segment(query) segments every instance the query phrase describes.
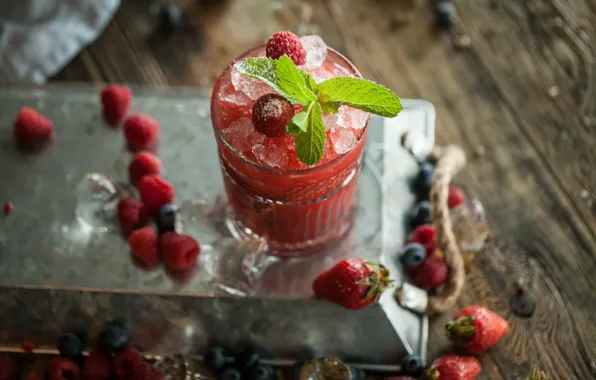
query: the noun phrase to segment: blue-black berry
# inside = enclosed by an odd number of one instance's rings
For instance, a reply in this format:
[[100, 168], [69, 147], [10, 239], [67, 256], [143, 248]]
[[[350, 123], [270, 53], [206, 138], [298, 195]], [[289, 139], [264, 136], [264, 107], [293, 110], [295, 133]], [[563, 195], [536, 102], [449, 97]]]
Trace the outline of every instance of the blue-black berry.
[[255, 352], [251, 350], [247, 350], [238, 356], [235, 360], [235, 364], [241, 371], [246, 372], [250, 371], [250, 370], [258, 365], [260, 360], [260, 356]]
[[420, 167], [419, 171], [417, 175], [414, 179], [412, 184], [413, 190], [416, 195], [419, 199], [428, 199], [431, 189], [433, 179], [434, 171], [434, 166], [428, 163], [423, 163]]
[[448, 29], [452, 26], [455, 19], [456, 14], [456, 10], [454, 5], [452, 1], [440, 1], [437, 5], [435, 12], [436, 21], [438, 26]]
[[409, 243], [404, 247], [401, 259], [401, 261], [404, 266], [408, 268], [414, 268], [419, 266], [425, 260], [426, 256], [426, 251], [424, 246], [418, 243]]
[[179, 209], [177, 205], [173, 204], [167, 204], [160, 209], [157, 215], [156, 220], [157, 227], [159, 235], [162, 235], [168, 232], [176, 232], [176, 225]]
[[275, 370], [269, 365], [260, 364], [255, 367], [249, 372], [248, 380], [275, 380]]
[[226, 349], [219, 346], [212, 346], [204, 355], [203, 359], [206, 366], [215, 372], [219, 372], [227, 363], [227, 359], [229, 355]]
[[425, 368], [422, 366], [422, 362], [419, 356], [415, 354], [411, 354], [406, 356], [402, 360], [402, 371], [405, 375], [415, 377], [421, 376]]
[[241, 380], [242, 378], [242, 373], [239, 369], [234, 366], [230, 365], [228, 365], [222, 369], [218, 376], [218, 380]]
[[366, 376], [365, 372], [361, 369], [353, 367], [350, 367], [351, 374], [352, 376], [352, 380], [366, 380]]
[[126, 323], [121, 321], [114, 321], [106, 324], [103, 330], [99, 334], [97, 343], [99, 348], [107, 352], [117, 352], [130, 344], [130, 334], [129, 329]]
[[74, 360], [76, 360], [80, 358], [84, 349], [83, 344], [80, 338], [76, 334], [72, 333], [66, 333], [59, 338], [57, 343], [57, 347], [59, 351], [61, 356]]
[[160, 15], [161, 26], [163, 31], [168, 34], [173, 33], [182, 23], [182, 13], [181, 9], [177, 6], [173, 4], [167, 4], [161, 8]]
[[411, 216], [411, 228], [414, 229], [419, 226], [427, 224], [432, 224], [432, 212], [431, 203], [427, 201], [422, 201], [417, 204], [412, 211]]

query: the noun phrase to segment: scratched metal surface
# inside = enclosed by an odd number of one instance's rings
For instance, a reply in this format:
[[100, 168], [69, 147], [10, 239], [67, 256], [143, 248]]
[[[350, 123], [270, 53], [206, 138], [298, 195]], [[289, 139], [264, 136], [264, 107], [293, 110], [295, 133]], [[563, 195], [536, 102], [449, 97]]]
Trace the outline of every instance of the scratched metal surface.
[[[10, 201], [17, 207], [12, 215], [0, 219], [0, 278], [1, 336], [4, 343], [18, 344], [24, 336], [38, 336], [41, 342], [51, 342], [61, 330], [75, 326], [93, 332], [107, 319], [116, 317], [130, 319], [136, 341], [149, 352], [199, 352], [212, 340], [232, 347], [247, 344], [257, 346], [268, 358], [291, 359], [303, 354], [338, 355], [354, 362], [393, 366], [407, 352], [426, 352], [423, 319], [398, 307], [388, 292], [379, 304], [360, 312], [350, 312], [331, 304], [311, 299], [310, 283], [316, 275], [342, 258], [349, 256], [384, 262], [393, 268], [397, 281], [402, 281], [395, 257], [395, 250], [404, 240], [402, 217], [413, 200], [406, 183], [416, 170], [416, 163], [399, 145], [399, 136], [408, 129], [415, 129], [433, 140], [434, 120], [427, 119], [422, 126], [419, 115], [435, 115], [431, 106], [413, 101], [404, 101], [405, 111], [388, 125], [380, 118], [373, 118], [367, 147], [366, 160], [359, 182], [359, 207], [355, 227], [341, 244], [324, 254], [301, 259], [271, 260], [261, 252], [254, 255], [256, 244], [240, 244], [226, 234], [221, 198], [223, 189], [209, 115], [209, 98], [206, 93], [189, 89], [135, 89], [135, 111], [149, 113], [160, 121], [163, 129], [158, 152], [164, 163], [165, 177], [176, 186], [178, 203], [182, 206], [184, 231], [198, 238], [202, 245], [202, 253], [196, 269], [186, 277], [173, 276], [161, 268], [148, 271], [138, 267], [130, 258], [126, 244], [118, 232], [116, 222], [109, 210], [91, 224], [84, 218], [79, 197], [81, 182], [88, 173], [99, 173], [120, 182], [121, 191], [127, 191], [127, 168], [131, 155], [125, 150], [122, 134], [102, 122], [96, 89], [84, 87], [32, 89], [0, 89], [0, 202]], [[12, 121], [21, 106], [35, 107], [54, 121], [56, 139], [49, 148], [39, 155], [25, 154], [17, 150], [12, 141]], [[242, 259], [248, 251], [262, 268], [250, 282], [240, 271]], [[381, 213], [389, 196], [401, 200], [389, 216]]]

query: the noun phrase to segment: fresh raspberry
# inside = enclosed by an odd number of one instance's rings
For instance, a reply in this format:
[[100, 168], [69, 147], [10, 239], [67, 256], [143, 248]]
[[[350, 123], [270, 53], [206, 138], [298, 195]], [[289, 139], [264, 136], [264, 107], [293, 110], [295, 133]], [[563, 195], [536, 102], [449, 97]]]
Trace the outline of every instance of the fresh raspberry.
[[144, 227], [146, 228], [139, 229], [133, 232], [130, 236], [128, 242], [132, 255], [146, 265], [150, 267], [154, 266], [159, 263], [158, 246], [158, 236], [152, 227]]
[[167, 268], [173, 271], [185, 271], [191, 269], [195, 263], [200, 253], [200, 247], [197, 241], [191, 236], [174, 232], [169, 232], [161, 236], [160, 243], [159, 241], [161, 254], [164, 259]]
[[5, 216], [9, 215], [14, 209], [14, 205], [10, 202], [5, 202], [3, 206], [3, 212]]
[[146, 363], [142, 363], [136, 367], [134, 371], [132, 380], [165, 380], [164, 374], [157, 369], [153, 367]]
[[124, 127], [124, 135], [129, 149], [136, 151], [146, 149], [152, 146], [157, 140], [160, 130], [160, 126], [157, 120], [150, 116], [142, 114], [135, 114], [128, 117], [124, 122], [123, 129]]
[[44, 380], [44, 373], [38, 370], [31, 370], [27, 375], [25, 378], [25, 380]]
[[409, 276], [412, 282], [417, 286], [426, 289], [433, 289], [443, 284], [447, 280], [448, 269], [446, 264], [442, 259], [430, 256], [426, 258], [422, 264], [408, 271]]
[[286, 125], [291, 120], [294, 115], [294, 107], [283, 96], [276, 94], [267, 94], [260, 97], [255, 103], [253, 107], [252, 121], [255, 128], [258, 132], [268, 137], [283, 137], [286, 132]]
[[138, 185], [142, 177], [146, 175], [160, 175], [162, 167], [160, 159], [152, 153], [144, 151], [137, 154], [135, 156], [131, 162], [129, 168], [129, 176], [130, 180], [134, 185]]
[[124, 233], [128, 234], [137, 228], [144, 226], [148, 222], [149, 216], [142, 203], [133, 198], [122, 198], [118, 204], [118, 218], [122, 229]]
[[47, 369], [47, 374], [48, 380], [78, 380], [79, 378], [80, 371], [79, 367], [76, 362], [70, 359], [61, 357], [54, 357], [49, 363]]
[[154, 215], [156, 213], [165, 205], [173, 202], [175, 195], [175, 189], [170, 183], [156, 175], [148, 175], [143, 177], [139, 183], [138, 189], [140, 194], [141, 201], [146, 208], [150, 215]]
[[15, 378], [16, 366], [14, 361], [11, 357], [7, 356], [0, 356], [0, 380], [14, 380]]
[[266, 57], [273, 59], [278, 59], [285, 54], [297, 65], [304, 65], [306, 62], [306, 52], [298, 36], [288, 31], [283, 31], [274, 34], [267, 42], [266, 47]]
[[113, 84], [114, 85], [109, 85], [101, 90], [100, 97], [103, 108], [103, 115], [106, 122], [114, 126], [120, 124], [124, 119], [128, 112], [132, 101], [132, 95], [130, 89], [124, 86], [120, 86]]
[[117, 379], [120, 380], [129, 380], [134, 377], [135, 369], [142, 363], [142, 359], [140, 354], [136, 348], [132, 346], [128, 346], [116, 353], [113, 359], [113, 363]]
[[24, 341], [21, 345], [21, 349], [27, 353], [31, 353], [37, 348], [37, 344], [35, 342], [29, 341]]
[[85, 360], [82, 372], [84, 380], [110, 380], [112, 377], [112, 365], [111, 356], [98, 348], [93, 348], [88, 356]]
[[431, 225], [423, 225], [416, 228], [412, 234], [411, 241], [417, 243], [422, 244], [425, 248], [427, 257], [432, 256], [435, 251], [437, 246], [436, 241], [435, 228]]
[[459, 188], [451, 186], [449, 188], [448, 200], [447, 202], [450, 209], [454, 208], [462, 204], [466, 201], [466, 197], [464, 192]]
[[29, 148], [34, 147], [40, 144], [48, 142], [51, 138], [53, 133], [53, 123], [47, 118], [32, 108], [23, 107], [19, 112], [15, 121], [14, 124], [13, 134], [18, 145], [22, 147]]

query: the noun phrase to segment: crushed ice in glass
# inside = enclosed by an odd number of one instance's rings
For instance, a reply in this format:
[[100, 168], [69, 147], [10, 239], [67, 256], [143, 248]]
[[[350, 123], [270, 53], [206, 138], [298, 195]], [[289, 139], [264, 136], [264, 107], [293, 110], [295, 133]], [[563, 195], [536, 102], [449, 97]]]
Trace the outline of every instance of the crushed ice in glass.
[[334, 150], [339, 154], [343, 154], [348, 152], [353, 149], [356, 145], [358, 141], [352, 130], [345, 128], [340, 128], [340, 129], [332, 131], [330, 135]]
[[238, 152], [242, 154], [252, 149], [256, 145], [261, 143], [265, 140], [265, 136], [256, 131], [250, 118], [243, 117], [234, 122], [228, 127], [221, 131], [226, 141]]
[[486, 241], [490, 233], [486, 219], [484, 209], [481, 203], [476, 199], [471, 199], [470, 201], [450, 210], [450, 215], [452, 222], [453, 230], [459, 246], [462, 251], [476, 251], [481, 249]]
[[260, 143], [255, 145], [252, 149], [253, 153], [259, 162], [264, 165], [274, 168], [283, 168], [287, 166], [288, 162], [288, 152], [286, 147], [284, 143], [278, 145], [277, 141], [269, 141], [262, 144]]
[[310, 68], [317, 67], [321, 66], [325, 60], [327, 56], [327, 46], [323, 40], [317, 35], [301, 36], [300, 40], [307, 53], [305, 66]]
[[231, 81], [235, 90], [245, 94], [249, 99], [256, 100], [260, 97], [266, 94], [274, 92], [270, 86], [261, 81], [243, 75], [237, 70], [234, 67], [231, 72]]

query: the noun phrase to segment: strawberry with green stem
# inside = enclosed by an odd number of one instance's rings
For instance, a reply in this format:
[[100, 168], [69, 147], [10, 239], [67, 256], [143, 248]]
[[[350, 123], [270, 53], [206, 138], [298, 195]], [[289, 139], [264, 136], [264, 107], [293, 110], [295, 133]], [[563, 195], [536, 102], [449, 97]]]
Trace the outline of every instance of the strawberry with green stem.
[[432, 364], [430, 368], [426, 373], [425, 380], [475, 380], [481, 372], [482, 368], [480, 362], [476, 358], [469, 356], [449, 355], [445, 355], [436, 359]]
[[507, 321], [492, 311], [484, 307], [478, 306], [472, 306], [462, 309], [446, 326], [446, 331], [450, 339], [462, 346], [465, 351], [472, 354], [479, 353], [495, 345], [509, 330], [509, 325]]
[[385, 290], [391, 285], [392, 281], [389, 277], [389, 271], [384, 266], [366, 261], [362, 259], [347, 259], [341, 261], [328, 270], [320, 274], [314, 281], [312, 285], [314, 293], [317, 298], [336, 303], [348, 309], [362, 309], [377, 301]]
[[525, 379], [528, 380], [548, 380], [549, 378], [544, 371], [539, 370], [536, 366], [532, 370], [531, 374]]

